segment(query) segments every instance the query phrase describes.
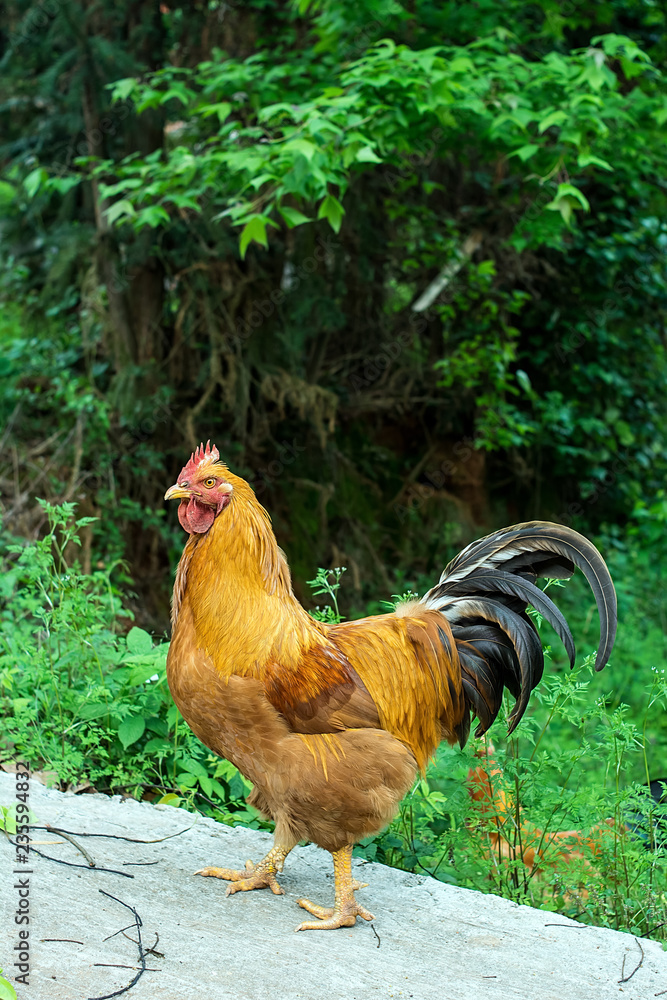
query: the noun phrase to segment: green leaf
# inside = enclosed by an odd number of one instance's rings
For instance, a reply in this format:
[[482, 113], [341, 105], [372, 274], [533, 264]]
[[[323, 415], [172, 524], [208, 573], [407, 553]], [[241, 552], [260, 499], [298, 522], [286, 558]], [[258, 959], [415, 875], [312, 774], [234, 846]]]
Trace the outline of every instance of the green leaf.
[[268, 250], [268, 242], [266, 232], [266, 222], [263, 216], [259, 215], [255, 215], [245, 225], [241, 233], [239, 242], [241, 258], [244, 259], [248, 245], [254, 240]]
[[626, 79], [630, 80], [645, 73], [645, 66], [633, 61], [625, 56], [621, 56], [620, 61], [621, 67], [626, 78]]
[[38, 167], [29, 173], [23, 181], [24, 187], [29, 198], [33, 198], [37, 193], [40, 188], [47, 179], [47, 171], [42, 167]]
[[146, 726], [145, 719], [141, 716], [133, 716], [124, 720], [118, 728], [118, 735], [125, 749], [137, 741], [143, 735]]
[[531, 158], [541, 147], [536, 144], [527, 144], [514, 151], [510, 155], [510, 157], [518, 156], [522, 162], [525, 162]]
[[170, 194], [165, 196], [165, 200], [166, 200], [172, 203], [178, 208], [199, 211], [200, 205], [195, 199], [188, 195], [182, 194]]
[[269, 181], [275, 180], [275, 175], [265, 172], [253, 178], [250, 182], [251, 187], [255, 190], [257, 190]]
[[174, 793], [167, 793], [158, 800], [156, 804], [168, 805], [174, 807], [180, 807], [181, 797]]
[[383, 162], [381, 158], [377, 156], [373, 149], [369, 146], [365, 146], [358, 151], [355, 158], [357, 162], [362, 162], [381, 163]]
[[0, 968], [0, 1000], [17, 1000], [17, 995], [14, 986], [1, 974], [3, 970]]
[[207, 797], [212, 798], [214, 790], [212, 780], [207, 776], [199, 776], [198, 780], [200, 786]]
[[176, 783], [181, 789], [194, 787], [198, 783], [199, 777], [193, 773], [183, 772], [177, 775]]
[[7, 205], [14, 199], [16, 192], [15, 186], [5, 181], [0, 181], [0, 205]]
[[170, 216], [164, 207], [157, 205], [152, 205], [141, 210], [137, 213], [135, 225], [138, 229], [145, 225], [155, 228], [161, 224], [170, 222]]
[[475, 73], [475, 66], [471, 59], [465, 56], [458, 56], [450, 61], [448, 68], [451, 73]]
[[319, 207], [317, 218], [319, 219], [326, 218], [334, 232], [338, 233], [340, 229], [343, 215], [345, 210], [339, 201], [332, 195], [328, 194], [322, 201]]
[[173, 745], [169, 741], [162, 737], [153, 737], [145, 743], [144, 750], [151, 753], [160, 750], [170, 751]]
[[100, 182], [98, 188], [100, 197], [104, 199], [111, 198], [115, 198], [117, 195], [126, 193], [131, 190], [139, 189], [145, 186], [145, 182], [143, 178], [138, 177], [136, 178], [125, 178], [120, 182], [110, 185]]
[[128, 682], [130, 686], [136, 686], [144, 684], [150, 678], [159, 673], [158, 663], [153, 657], [148, 662], [135, 666], [132, 670], [128, 678]]
[[175, 83], [162, 96], [160, 102], [161, 104], [165, 104], [174, 99], [179, 100], [183, 105], [187, 105], [194, 94], [183, 85]]
[[216, 796], [220, 798], [222, 801], [226, 801], [227, 797], [227, 793], [225, 789], [220, 782], [215, 779], [209, 779], [211, 783], [212, 789]]
[[207, 777], [208, 773], [205, 767], [197, 760], [191, 757], [185, 757], [178, 761], [180, 767], [198, 777]]
[[229, 102], [222, 102], [203, 106], [200, 111], [202, 117], [206, 118], [216, 114], [220, 123], [222, 123], [226, 120], [230, 113], [232, 106]]
[[651, 113], [651, 118], [652, 116], [661, 127], [667, 120], [667, 99], [662, 98], [664, 102], [662, 107]]
[[530, 395], [532, 392], [532, 385], [529, 377], [525, 371], [521, 369], [517, 369], [515, 374], [516, 378], [520, 385], [526, 393]]
[[112, 225], [120, 219], [124, 217], [131, 217], [137, 214], [133, 205], [127, 199], [121, 199], [108, 208], [105, 212], [108, 224]]
[[614, 167], [606, 161], [594, 155], [587, 153], [580, 153], [577, 158], [577, 163], [579, 167], [585, 167], [589, 165], [593, 165], [598, 166], [605, 170], [613, 172]]
[[167, 711], [167, 723], [169, 727], [173, 727], [183, 720], [183, 718], [177, 706], [174, 704], [169, 707]]
[[126, 642], [129, 652], [135, 655], [144, 655], [151, 652], [153, 647], [151, 635], [142, 629], [135, 626], [127, 633]]
[[9, 834], [16, 834], [16, 821], [14, 813], [16, 807], [12, 805], [8, 807], [0, 807], [1, 812], [0, 819], [0, 829]]
[[304, 156], [308, 161], [312, 160], [313, 156], [317, 150], [317, 147], [314, 143], [304, 139], [291, 139], [284, 144], [281, 148], [282, 153], [289, 153], [293, 152]]
[[278, 210], [286, 222], [289, 229], [290, 229], [308, 222], [312, 221], [299, 211], [289, 206], [279, 206]]
[[83, 180], [82, 176], [72, 176], [68, 177], [53, 177], [49, 179], [48, 184], [49, 188], [56, 191], [61, 194], [65, 194], [73, 188], [79, 185]]
[[556, 197], [570, 196], [571, 197], [580, 203], [581, 207], [588, 211], [590, 210], [590, 205], [584, 194], [575, 186], [569, 183], [562, 183], [564, 184], [559, 184]]
[[538, 132], [541, 134], [551, 127], [556, 125], [560, 125], [567, 120], [567, 115], [564, 111], [557, 109], [552, 111], [538, 123]]
[[590, 205], [584, 194], [580, 190], [570, 183], [559, 184], [555, 198], [544, 207], [547, 209], [560, 212], [566, 224], [569, 225], [572, 216], [572, 212], [583, 208], [586, 212], [590, 210]]
[[238, 769], [229, 761], [221, 759], [216, 762], [215, 778], [222, 777], [224, 780], [229, 781], [239, 774]]
[[123, 78], [114, 82], [111, 86], [112, 92], [112, 98], [113, 102], [126, 100], [134, 90], [138, 88], [138, 81], [134, 78]]
[[136, 107], [137, 112], [141, 114], [144, 111], [149, 108], [155, 108], [159, 106], [162, 100], [163, 93], [157, 89], [144, 86], [140, 89], [141, 99], [137, 100]]
[[76, 714], [79, 719], [86, 720], [90, 720], [98, 718], [109, 713], [109, 707], [105, 704], [97, 702], [90, 702], [92, 703], [83, 704], [79, 709]]

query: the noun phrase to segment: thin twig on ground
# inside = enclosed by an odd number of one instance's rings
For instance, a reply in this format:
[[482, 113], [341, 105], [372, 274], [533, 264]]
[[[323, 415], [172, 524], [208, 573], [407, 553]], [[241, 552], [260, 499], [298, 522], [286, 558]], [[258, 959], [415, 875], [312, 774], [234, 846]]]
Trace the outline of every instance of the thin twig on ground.
[[[100, 967], [119, 968], [135, 970], [139, 967], [126, 965], [111, 963], [93, 963], [94, 967]], [[163, 970], [157, 969], [151, 969], [146, 967], [145, 971], [150, 972], [157, 972]]]
[[[137, 965], [116, 965], [115, 962], [93, 962], [94, 965], [101, 969], [136, 969]], [[146, 966], [146, 972], [162, 972], [162, 969], [150, 969]]]
[[623, 959], [621, 975], [621, 979], [617, 982], [621, 984], [629, 982], [642, 965], [644, 960], [644, 951], [638, 939], [635, 936], [635, 942], [639, 948], [641, 957], [638, 963], [629, 976], [625, 977], [624, 973], [625, 967], [626, 955], [624, 955]]
[[80, 945], [84, 945], [84, 942], [72, 939], [40, 939], [41, 942], [69, 943], [76, 943]]
[[80, 837], [102, 838], [123, 840], [134, 843], [147, 844], [159, 843], [179, 836], [194, 828], [198, 824], [193, 824], [189, 827], [177, 833], [163, 837], [150, 840], [143, 840], [119, 835], [96, 833], [73, 832], [48, 824], [41, 826], [31, 824], [30, 830], [48, 830], [60, 834], [69, 834], [73, 836]]
[[118, 935], [123, 933], [131, 927], [135, 927], [135, 923], [130, 924], [126, 926], [109, 935], [103, 939], [103, 943], [109, 940]]
[[109, 1000], [122, 995], [133, 988], [147, 969], [145, 955], [141, 937], [141, 931], [142, 921], [135, 908], [109, 893], [100, 888], [99, 892], [109, 898], [119, 903], [131, 912], [134, 917], [134, 923], [127, 927], [134, 926], [137, 931], [137, 940], [133, 942], [138, 946], [140, 967], [136, 975], [128, 985], [117, 991], [100, 997], [88, 998], [88, 1000]]
[[145, 950], [145, 955], [152, 954], [155, 956], [164, 958], [164, 954], [156, 951], [157, 946], [159, 942], [159, 935], [156, 930], [156, 939], [153, 945], [149, 948]]
[[[35, 854], [42, 858], [46, 859], [65, 866], [83, 869], [89, 871], [103, 872], [120, 875], [134, 880], [134, 874], [122, 872], [118, 870], [109, 869], [101, 867], [95, 865], [91, 870], [90, 864], [84, 865], [70, 862], [47, 855], [30, 845], [30, 852]], [[5, 831], [4, 832], [10, 844], [16, 848], [18, 846]]]
[[76, 841], [72, 835], [61, 830], [60, 829], [59, 834], [77, 848], [77, 849], [88, 862], [89, 867], [93, 868], [97, 867], [94, 860], [84, 847], [83, 847]]
[[584, 924], [566, 924], [558, 922], [548, 922], [550, 923], [545, 923], [544, 927], [552, 926], [561, 927], [571, 929], [590, 929], [590, 925]]

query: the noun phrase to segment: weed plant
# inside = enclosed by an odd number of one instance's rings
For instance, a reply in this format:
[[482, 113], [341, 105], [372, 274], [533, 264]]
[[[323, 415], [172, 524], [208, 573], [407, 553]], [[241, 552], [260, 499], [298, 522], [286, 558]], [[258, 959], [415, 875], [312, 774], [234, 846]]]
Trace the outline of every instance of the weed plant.
[[[667, 809], [659, 802], [662, 771], [667, 683], [657, 655], [652, 670], [650, 659], [665, 638], [640, 613], [645, 592], [637, 593], [621, 584], [619, 597], [636, 632], [621, 628], [615, 660], [601, 676], [593, 674], [591, 653], [570, 673], [560, 661], [549, 666], [517, 734], [506, 739], [509, 704], [484, 740], [472, 740], [464, 750], [442, 746], [426, 777], [417, 781], [390, 829], [354, 849], [358, 856], [565, 914], [580, 920], [667, 941]], [[243, 801], [251, 786], [230, 763], [211, 754], [190, 732], [170, 698], [166, 680], [167, 642], [131, 625], [131, 616], [111, 582], [112, 566], [86, 576], [70, 558], [88, 518], [75, 519], [73, 504], [54, 506], [42, 501], [51, 526], [43, 539], [27, 542], [3, 536], [0, 551], [0, 696], [3, 719], [2, 758], [24, 758], [63, 787], [121, 793], [196, 810], [226, 823], [270, 829]], [[311, 584], [314, 594], [330, 601], [312, 613], [322, 621], [339, 621], [338, 595], [343, 570], [320, 570]], [[576, 635], [595, 643], [585, 628], [590, 608], [575, 584], [561, 593]], [[643, 589], [650, 562], [643, 561]], [[9, 828], [12, 816], [6, 808], [4, 823]], [[637, 562], [625, 566], [629, 574], [637, 569]]]
[[41, 501], [49, 519], [49, 530], [43, 539], [29, 542], [3, 537], [0, 570], [0, 695], [4, 720], [2, 739], [4, 757], [19, 757], [44, 770], [64, 788], [90, 788], [104, 792], [118, 792], [200, 809], [228, 821], [237, 812], [237, 819], [257, 825], [256, 817], [247, 810], [243, 798], [251, 787], [232, 765], [212, 755], [188, 730], [170, 696], [166, 680], [167, 641], [154, 641], [146, 631], [131, 625], [130, 615], [110, 581], [113, 565], [87, 576], [66, 561], [63, 553], [78, 544], [78, 532], [90, 519], [74, 519], [74, 504], [54, 505]]

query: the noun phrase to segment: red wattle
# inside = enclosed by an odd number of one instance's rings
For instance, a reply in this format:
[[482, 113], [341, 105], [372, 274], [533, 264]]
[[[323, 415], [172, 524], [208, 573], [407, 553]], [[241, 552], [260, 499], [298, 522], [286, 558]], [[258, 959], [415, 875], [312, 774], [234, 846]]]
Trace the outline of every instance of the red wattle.
[[217, 512], [211, 507], [200, 503], [196, 499], [192, 498], [191, 499], [182, 501], [178, 509], [178, 515], [181, 525], [187, 533], [206, 533], [211, 527], [213, 523]]

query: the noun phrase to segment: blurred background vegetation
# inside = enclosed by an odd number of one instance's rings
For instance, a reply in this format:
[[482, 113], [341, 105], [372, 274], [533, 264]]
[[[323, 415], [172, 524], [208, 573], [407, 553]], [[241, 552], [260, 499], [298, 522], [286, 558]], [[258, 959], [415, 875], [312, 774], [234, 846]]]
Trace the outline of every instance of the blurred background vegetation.
[[[318, 566], [347, 566], [339, 606], [348, 618], [378, 611], [391, 595], [424, 590], [461, 545], [500, 525], [537, 517], [564, 522], [597, 538], [618, 584], [621, 622], [617, 652], [576, 718], [555, 713], [540, 749], [574, 758], [595, 734], [621, 733], [640, 755], [588, 756], [577, 787], [618, 789], [619, 773], [638, 783], [667, 775], [664, 703], [667, 425], [665, 311], [667, 307], [667, 10], [654, 0], [425, 2], [411, 0], [196, 2], [9, 0], [0, 13], [0, 436], [2, 695], [9, 739], [67, 784], [170, 793], [223, 818], [243, 810], [241, 777], [210, 761], [192, 736], [183, 736], [163, 685], [170, 591], [184, 535], [162, 498], [194, 446], [210, 437], [232, 469], [252, 482], [288, 555], [298, 595], [313, 606], [307, 583]], [[461, 813], [443, 826], [425, 789], [427, 845], [418, 851], [405, 828], [368, 848], [372, 856], [454, 877], [452, 865], [427, 861], [447, 829], [468, 831]], [[575, 583], [558, 594], [584, 654], [598, 641], [590, 597]], [[646, 932], [657, 918], [618, 916], [619, 882], [612, 906], [596, 919]], [[528, 741], [550, 713], [547, 688], [524, 730]], [[608, 814], [591, 800], [584, 811], [558, 821], [592, 825]], [[449, 760], [439, 775], [470, 766]]]

